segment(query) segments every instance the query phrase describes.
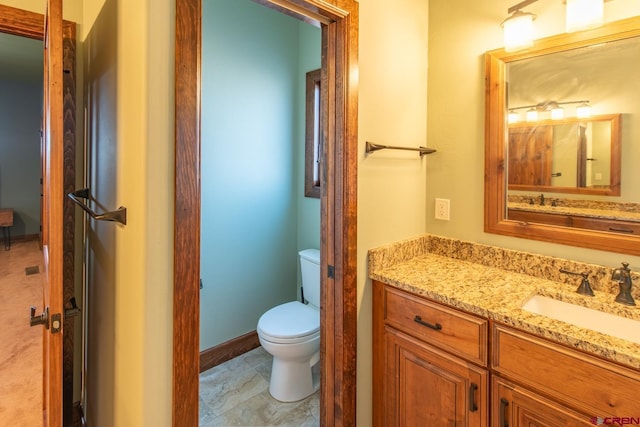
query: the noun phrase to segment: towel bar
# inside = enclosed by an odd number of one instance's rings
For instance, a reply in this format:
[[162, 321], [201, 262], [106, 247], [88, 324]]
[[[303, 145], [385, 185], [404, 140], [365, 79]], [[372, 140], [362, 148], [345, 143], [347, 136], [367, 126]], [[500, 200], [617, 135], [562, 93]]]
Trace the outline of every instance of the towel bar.
[[384, 149], [406, 150], [411, 151], [419, 151], [421, 157], [427, 154], [430, 154], [436, 152], [436, 150], [431, 148], [423, 147], [406, 147], [390, 146], [372, 143], [367, 141], [366, 146], [365, 153], [369, 153]]
[[116, 210], [98, 214], [91, 209], [80, 199], [91, 200], [90, 190], [88, 188], [84, 188], [67, 194], [69, 198], [91, 216], [95, 220], [111, 221], [126, 225], [126, 208], [121, 206]]

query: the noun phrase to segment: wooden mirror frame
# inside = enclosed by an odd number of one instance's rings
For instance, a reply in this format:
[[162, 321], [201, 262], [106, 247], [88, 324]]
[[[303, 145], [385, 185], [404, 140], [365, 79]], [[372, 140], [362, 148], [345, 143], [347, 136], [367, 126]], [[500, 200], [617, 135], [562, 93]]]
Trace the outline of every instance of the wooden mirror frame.
[[538, 40], [531, 48], [515, 52], [506, 52], [502, 49], [490, 51], [485, 56], [485, 76], [486, 80], [485, 105], [485, 197], [484, 232], [601, 250], [640, 256], [640, 236], [518, 221], [508, 220], [506, 216], [507, 208], [506, 146], [507, 138], [505, 64], [512, 61], [613, 41], [640, 36], [640, 16], [614, 22], [595, 29], [575, 33], [563, 34]]

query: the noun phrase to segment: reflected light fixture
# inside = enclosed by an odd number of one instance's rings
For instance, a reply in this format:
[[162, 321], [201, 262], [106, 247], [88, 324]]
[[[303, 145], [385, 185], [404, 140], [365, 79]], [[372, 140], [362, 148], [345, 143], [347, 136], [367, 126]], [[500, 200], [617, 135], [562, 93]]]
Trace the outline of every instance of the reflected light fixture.
[[553, 103], [551, 107], [551, 119], [556, 120], [558, 120], [564, 118], [564, 110], [561, 106], [556, 103]]
[[576, 108], [576, 116], [579, 118], [589, 118], [591, 115], [591, 107], [588, 102], [584, 102]]
[[525, 119], [528, 123], [540, 120], [562, 120], [565, 116], [565, 109], [562, 105], [578, 104], [575, 110], [575, 117], [583, 119], [591, 116], [591, 106], [589, 100], [563, 101], [552, 101], [541, 102], [537, 104], [520, 106], [509, 106], [507, 120], [509, 124], [517, 123], [520, 119], [519, 110], [526, 110]]
[[604, 0], [566, 0], [566, 32], [572, 32], [597, 27], [603, 24], [603, 20]]

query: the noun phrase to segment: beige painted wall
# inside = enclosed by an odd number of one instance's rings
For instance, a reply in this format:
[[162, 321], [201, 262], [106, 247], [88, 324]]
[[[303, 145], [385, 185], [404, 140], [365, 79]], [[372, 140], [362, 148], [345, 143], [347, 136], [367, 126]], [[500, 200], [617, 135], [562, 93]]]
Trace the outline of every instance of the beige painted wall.
[[[438, 160], [427, 171], [427, 231], [431, 233], [532, 252], [606, 265], [616, 266], [624, 259], [637, 269], [640, 268], [640, 258], [636, 257], [483, 233], [484, 113], [484, 52], [502, 47], [502, 33], [500, 25], [511, 2], [479, 2], [468, 0], [450, 0], [446, 2], [430, 1], [429, 33], [430, 37], [429, 52], [428, 143], [440, 150]], [[538, 38], [564, 32], [564, 7], [562, 2], [539, 2], [532, 5], [530, 11], [538, 15], [535, 23]], [[610, 21], [640, 14], [640, 4], [627, 0], [605, 3], [605, 20]], [[451, 199], [451, 221], [434, 220], [434, 197]]]
[[372, 391], [371, 282], [367, 277], [366, 252], [370, 248], [425, 232], [425, 218], [426, 170], [439, 161], [436, 154], [421, 158], [417, 153], [385, 150], [368, 155], [364, 154], [365, 140], [383, 144], [416, 147], [427, 144], [426, 132], [427, 102], [427, 2], [423, 0], [397, 0], [392, 3], [375, 0], [360, 0], [359, 53], [359, 115], [358, 138], [359, 142], [358, 189], [358, 293], [357, 425], [372, 426]]
[[[115, 268], [113, 273], [114, 303], [113, 320], [114, 341], [111, 354], [113, 377], [113, 426], [169, 426], [171, 422], [172, 289], [173, 171], [173, 96], [174, 2], [170, 0], [141, 1], [108, 0], [117, 3], [117, 25], [104, 35], [116, 38], [116, 92], [115, 110], [117, 129], [109, 142], [114, 144], [117, 166], [110, 177], [115, 193], [114, 202], [127, 207], [127, 225], [105, 224], [114, 228], [114, 243], [93, 261], [99, 266], [101, 256], [106, 262], [113, 256]], [[101, 0], [85, 0], [85, 35], [89, 34], [94, 22], [105, 2]], [[101, 403], [89, 398], [88, 409]], [[91, 45], [87, 50], [87, 61], [91, 61]], [[94, 425], [102, 425], [99, 419]]]
[[[44, 13], [46, 6], [46, 0], [0, 0], [0, 4], [38, 13]], [[64, 19], [78, 23], [82, 22], [82, 0], [64, 0], [63, 5], [63, 13]]]

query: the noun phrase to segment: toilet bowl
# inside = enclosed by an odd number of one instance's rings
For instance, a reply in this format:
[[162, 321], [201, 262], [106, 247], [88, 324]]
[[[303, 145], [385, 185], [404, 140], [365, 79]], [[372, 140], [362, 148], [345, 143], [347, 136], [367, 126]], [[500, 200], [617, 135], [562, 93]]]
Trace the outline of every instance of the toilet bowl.
[[312, 368], [320, 361], [320, 333], [319, 290], [320, 285], [319, 256], [319, 251], [312, 248], [299, 252], [302, 274], [303, 292], [309, 303], [305, 305], [297, 300], [279, 305], [265, 312], [258, 321], [257, 332], [261, 344], [265, 350], [273, 356], [273, 360], [269, 390], [271, 395], [279, 401], [290, 402], [303, 399], [311, 394], [319, 388], [319, 379], [313, 380]]

